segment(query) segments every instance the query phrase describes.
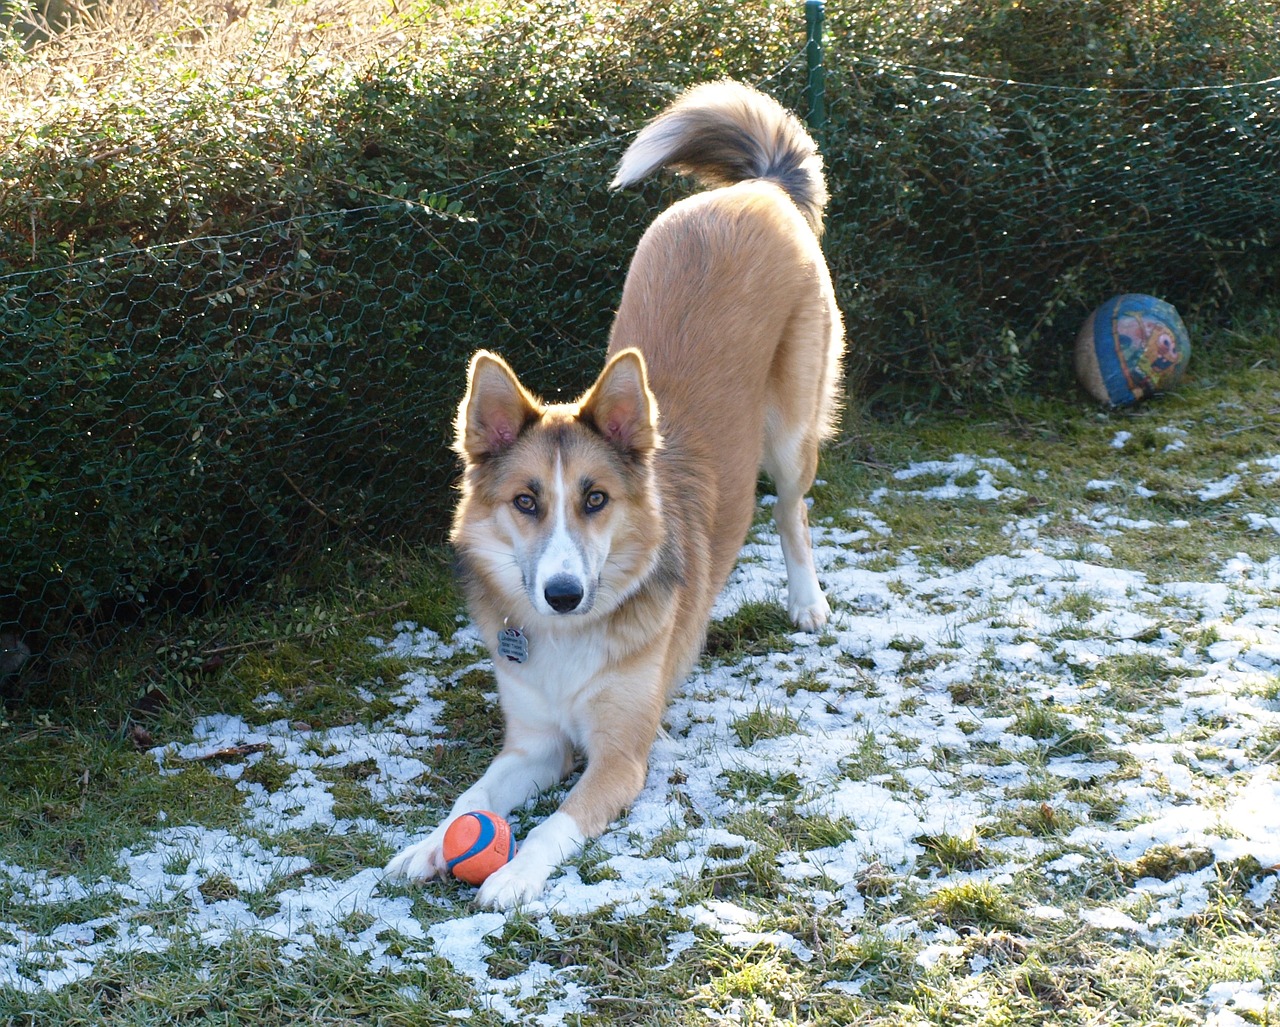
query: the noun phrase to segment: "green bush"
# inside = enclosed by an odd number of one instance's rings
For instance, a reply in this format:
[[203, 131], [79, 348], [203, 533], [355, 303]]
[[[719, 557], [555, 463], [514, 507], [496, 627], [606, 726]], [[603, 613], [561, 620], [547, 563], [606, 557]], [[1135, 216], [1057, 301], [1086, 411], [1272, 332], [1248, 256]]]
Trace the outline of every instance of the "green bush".
[[700, 70], [762, 77], [796, 41], [788, 12], [765, 4], [731, 17], [733, 4], [651, 4], [591, 15], [568, 3], [489, 11], [421, 49], [344, 65], [299, 59], [264, 74], [257, 52], [218, 74], [172, 75], [159, 85], [132, 77], [63, 105], [57, 118], [15, 127], [0, 166], [0, 321], [7, 348], [0, 366], [0, 436], [8, 442], [0, 470], [0, 628], [16, 626], [32, 647], [56, 657], [67, 642], [173, 601], [190, 607], [230, 595], [332, 540], [440, 540], [453, 497], [449, 435], [467, 359], [479, 345], [501, 349], [534, 387], [554, 396], [578, 391], [597, 369], [627, 260], [641, 229], [676, 186], [612, 196], [605, 186], [621, 150], [620, 131], [637, 126]]
[[[799, 3], [549, 1], [411, 9], [382, 48], [276, 51], [265, 29], [235, 58], [192, 65], [177, 31], [100, 80], [51, 73], [46, 93], [13, 107], [0, 140], [0, 425], [0, 629], [42, 651], [168, 601], [196, 605], [230, 595], [335, 540], [440, 539], [455, 471], [447, 439], [467, 357], [479, 345], [501, 349], [533, 387], [553, 397], [576, 393], [596, 371], [628, 257], [645, 223], [686, 186], [666, 179], [618, 196], [605, 187], [627, 136], [684, 86], [726, 74], [760, 84], [792, 108], [803, 108], [803, 6]], [[882, 402], [980, 401], [1017, 387], [1070, 388], [1065, 352], [1083, 315], [1114, 291], [1157, 292], [1200, 320], [1275, 289], [1277, 85], [1227, 86], [1276, 73], [1273, 3], [1069, 0], [947, 4], [892, 0], [829, 11], [827, 165], [833, 193], [826, 244], [849, 326], [851, 386]], [[40, 56], [0, 47], [0, 71], [18, 75]]]
[[874, 395], [911, 402], [930, 397], [968, 404], [1023, 387], [1045, 390], [1074, 389], [1069, 356], [1076, 330], [1093, 308], [1118, 291], [1156, 294], [1175, 304], [1193, 325], [1205, 329], [1244, 306], [1275, 301], [1280, 194], [1272, 185], [1280, 165], [1280, 83], [1250, 81], [1280, 71], [1280, 48], [1265, 28], [1277, 14], [1276, 3], [1115, 3], [1098, 0], [1047, 0], [918, 5], [913, 19], [842, 9], [832, 26], [826, 155], [835, 190], [827, 252], [839, 279], [851, 339], [854, 376]]

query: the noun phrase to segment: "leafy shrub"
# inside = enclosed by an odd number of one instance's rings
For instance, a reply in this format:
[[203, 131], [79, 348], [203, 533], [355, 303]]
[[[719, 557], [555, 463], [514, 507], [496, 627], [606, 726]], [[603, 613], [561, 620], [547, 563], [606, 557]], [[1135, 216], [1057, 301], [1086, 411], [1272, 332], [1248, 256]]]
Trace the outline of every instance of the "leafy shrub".
[[190, 608], [232, 594], [335, 538], [439, 540], [452, 499], [451, 422], [468, 356], [478, 346], [499, 347], [534, 386], [552, 395], [576, 392], [598, 368], [627, 258], [655, 203], [669, 202], [671, 184], [613, 197], [606, 188], [622, 129], [638, 125], [700, 70], [761, 77], [795, 41], [780, 9], [764, 5], [731, 19], [731, 5], [676, 3], [583, 14], [572, 4], [516, 6], [462, 14], [419, 52], [376, 53], [362, 62], [321, 62], [307, 56], [264, 68], [260, 51], [233, 63], [151, 82], [133, 69], [102, 90], [70, 90], [33, 121], [12, 123], [0, 170], [0, 320], [8, 344], [0, 368], [0, 435], [8, 442], [0, 470], [0, 627], [14, 624], [38, 650], [175, 601]]
[[873, 394], [916, 400], [930, 396], [968, 403], [1019, 388], [1072, 389], [1069, 354], [1076, 330], [1091, 309], [1118, 291], [1160, 294], [1201, 327], [1250, 303], [1273, 299], [1280, 197], [1270, 184], [1280, 162], [1280, 91], [1275, 82], [1229, 85], [1277, 73], [1280, 51], [1264, 28], [1275, 4], [1166, 4], [1055, 0], [1034, 4], [984, 1], [953, 5], [895, 4], [896, 17], [843, 11], [833, 24], [826, 159], [837, 187], [827, 251], [842, 284], [855, 372]]
[[[667, 179], [618, 196], [605, 187], [628, 133], [686, 85], [725, 74], [761, 84], [793, 109], [803, 107], [803, 7], [798, 3], [552, 1], [411, 8], [391, 23], [355, 4], [351, 32], [327, 48], [321, 1], [251, 12], [114, 0], [102, 18], [131, 30], [77, 52], [75, 28], [30, 51], [10, 39], [0, 51], [0, 84], [12, 98], [0, 127], [0, 431], [0, 629], [38, 650], [171, 600], [192, 606], [229, 595], [334, 540], [439, 539], [455, 473], [447, 437], [466, 359], [477, 345], [500, 348], [533, 387], [553, 397], [576, 393], [595, 373], [630, 251], [652, 213], [687, 187]], [[1069, 340], [1088, 309], [1114, 291], [1158, 292], [1195, 317], [1265, 294], [1276, 274], [1277, 87], [1229, 88], [1228, 83], [1275, 73], [1276, 45], [1263, 31], [1274, 4], [1077, 0], [943, 4], [897, 0], [832, 8], [828, 44], [830, 122], [823, 141], [833, 194], [826, 244], [850, 330], [850, 384], [885, 402], [935, 397], [973, 403], [1025, 385], [1065, 387]]]

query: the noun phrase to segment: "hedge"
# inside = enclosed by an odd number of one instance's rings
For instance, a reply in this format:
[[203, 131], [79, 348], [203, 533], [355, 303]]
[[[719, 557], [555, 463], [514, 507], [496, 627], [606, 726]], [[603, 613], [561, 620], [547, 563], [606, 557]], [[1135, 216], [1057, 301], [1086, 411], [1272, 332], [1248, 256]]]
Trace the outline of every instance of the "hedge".
[[[474, 6], [398, 26], [397, 45], [347, 54], [248, 52], [213, 65], [128, 63], [104, 84], [71, 83], [11, 114], [0, 150], [0, 437], [6, 441], [0, 467], [0, 631], [55, 661], [75, 642], [166, 604], [197, 607], [229, 597], [336, 541], [438, 540], [452, 499], [448, 428], [467, 356], [479, 345], [498, 347], [544, 394], [572, 394], [594, 375], [629, 255], [644, 224], [686, 186], [670, 179], [618, 196], [605, 187], [628, 136], [685, 85], [727, 74], [758, 84], [798, 110], [804, 97], [802, 4], [548, 2]], [[1160, 293], [1200, 324], [1276, 297], [1278, 84], [1232, 85], [1274, 74], [1280, 47], [1260, 29], [1274, 4], [1061, 1], [937, 4], [889, 0], [829, 11], [827, 125], [822, 137], [833, 194], [826, 245], [851, 330], [850, 385], [885, 406], [934, 401], [979, 404], [1015, 388], [1070, 389], [1065, 352], [1083, 314], [1115, 290]], [[49, 56], [9, 44], [2, 59], [15, 74]]]

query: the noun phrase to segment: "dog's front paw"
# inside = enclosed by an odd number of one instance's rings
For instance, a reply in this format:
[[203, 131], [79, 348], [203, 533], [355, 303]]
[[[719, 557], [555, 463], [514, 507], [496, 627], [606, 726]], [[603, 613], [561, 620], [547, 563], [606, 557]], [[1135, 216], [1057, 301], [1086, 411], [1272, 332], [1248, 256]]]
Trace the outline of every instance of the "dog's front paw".
[[386, 876], [393, 879], [416, 880], [424, 880], [444, 875], [446, 868], [443, 846], [445, 824], [441, 825], [422, 841], [409, 846], [389, 861], [385, 869]]
[[793, 601], [788, 604], [788, 612], [791, 620], [800, 630], [813, 633], [818, 632], [827, 622], [830, 616], [831, 610], [827, 599], [819, 592], [816, 599], [808, 602], [799, 602]]
[[482, 907], [500, 911], [510, 910], [533, 901], [542, 895], [552, 867], [535, 860], [521, 860], [518, 853], [513, 860], [492, 873], [481, 885], [476, 896], [476, 903]]
[[480, 887], [476, 900], [479, 905], [498, 910], [507, 910], [533, 901], [542, 895], [548, 879], [557, 866], [580, 851], [586, 839], [572, 816], [562, 811], [558, 811], [529, 833], [511, 861], [492, 873]]

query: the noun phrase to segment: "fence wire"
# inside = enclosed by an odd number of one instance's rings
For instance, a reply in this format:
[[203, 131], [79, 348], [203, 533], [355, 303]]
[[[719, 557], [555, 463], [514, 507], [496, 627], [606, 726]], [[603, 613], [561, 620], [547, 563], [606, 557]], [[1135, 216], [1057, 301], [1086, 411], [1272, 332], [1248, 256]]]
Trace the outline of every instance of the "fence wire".
[[1280, 227], [1280, 192], [1273, 188], [1280, 165], [1280, 79], [1230, 86], [1163, 89], [1043, 86], [911, 66], [879, 57], [847, 53], [828, 74], [828, 165], [837, 190], [829, 255], [844, 286], [843, 303], [864, 377], [876, 388], [964, 400], [1018, 388], [1064, 390], [1074, 333], [1088, 312], [1114, 292], [1148, 293], [1168, 298], [1190, 319], [1206, 328], [1253, 303], [1269, 303], [1277, 296], [1277, 231]]
[[[478, 346], [497, 347], [548, 398], [573, 395], [595, 374], [632, 247], [652, 215], [688, 187], [666, 180], [621, 196], [606, 189], [613, 166], [635, 125], [600, 127], [595, 140], [547, 158], [508, 164], [419, 196], [369, 203], [363, 193], [323, 210], [264, 220], [245, 231], [132, 247], [30, 267], [37, 235], [14, 216], [0, 225], [0, 440], [0, 695], [14, 696], [68, 662], [78, 666], [155, 612], [197, 612], [233, 598], [337, 539], [372, 544], [439, 540], [452, 497], [451, 420], [469, 353]], [[1069, 346], [1086, 312], [1117, 290], [1161, 295], [1204, 324], [1249, 302], [1275, 302], [1280, 228], [1280, 80], [1187, 88], [1038, 84], [914, 64], [875, 52], [837, 19], [826, 42], [826, 124], [819, 129], [832, 193], [826, 244], [851, 336], [850, 382], [884, 404], [940, 396], [971, 403], [1014, 388], [1068, 388]], [[798, 39], [793, 56], [759, 82], [793, 108], [803, 106], [805, 49]]]

